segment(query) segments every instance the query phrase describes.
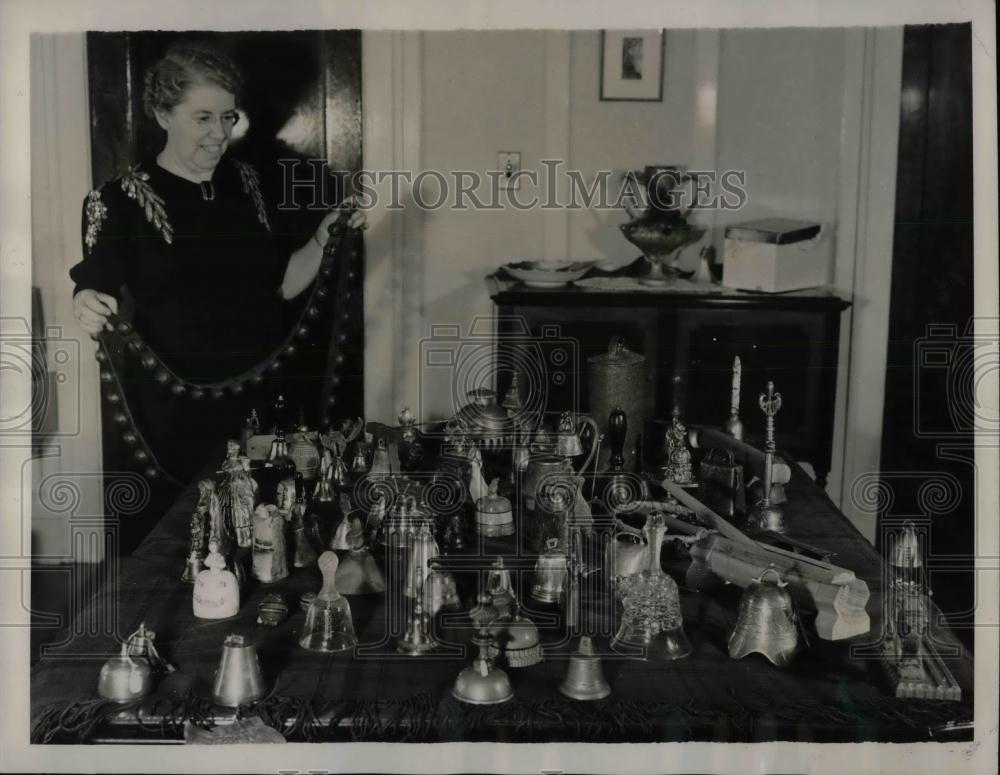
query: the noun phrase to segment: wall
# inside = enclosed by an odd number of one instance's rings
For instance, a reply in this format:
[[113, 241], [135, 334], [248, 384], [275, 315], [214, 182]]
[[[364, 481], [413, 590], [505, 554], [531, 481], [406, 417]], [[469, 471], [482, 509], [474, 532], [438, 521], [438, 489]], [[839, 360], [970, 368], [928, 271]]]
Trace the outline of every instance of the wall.
[[22, 492], [30, 487], [31, 523], [33, 559], [40, 562], [96, 562], [102, 560], [105, 552], [101, 459], [100, 406], [94, 342], [78, 327], [72, 315], [72, 286], [67, 270], [81, 259], [80, 217], [82, 200], [91, 187], [85, 45], [84, 34], [34, 35], [31, 39], [31, 152], [32, 282], [40, 288], [46, 326], [49, 334], [48, 367], [57, 373], [58, 431], [39, 459], [23, 469]]
[[[663, 101], [648, 103], [601, 102], [598, 97], [599, 31], [366, 33], [364, 45], [366, 169], [493, 170], [498, 150], [521, 151], [523, 169], [537, 168], [541, 158], [558, 158], [587, 175], [603, 168], [619, 173], [651, 163], [677, 163], [697, 169], [746, 169], [749, 200], [743, 211], [699, 214], [720, 251], [726, 224], [772, 213], [836, 224], [830, 281], [841, 294], [855, 295], [855, 310], [844, 315], [830, 493], [869, 535], [872, 515], [859, 514], [846, 497], [854, 476], [878, 463], [870, 430], [884, 374], [884, 335], [877, 318], [887, 302], [886, 268], [891, 260], [891, 211], [885, 185], [895, 167], [892, 111], [899, 112], [890, 87], [899, 70], [898, 29], [672, 30], [667, 32]], [[617, 232], [626, 215], [618, 211], [373, 212], [369, 256], [367, 368], [380, 376], [366, 387], [366, 411], [371, 417], [391, 418], [407, 403], [428, 420], [448, 416], [465, 400], [443, 376], [432, 379], [421, 365], [421, 341], [429, 335], [431, 323], [456, 323], [465, 335], [473, 319], [493, 312], [482, 278], [504, 262], [520, 257], [630, 260], [635, 252]], [[699, 248], [690, 246], [681, 261], [692, 266]], [[535, 190], [523, 186], [519, 196], [528, 198]]]

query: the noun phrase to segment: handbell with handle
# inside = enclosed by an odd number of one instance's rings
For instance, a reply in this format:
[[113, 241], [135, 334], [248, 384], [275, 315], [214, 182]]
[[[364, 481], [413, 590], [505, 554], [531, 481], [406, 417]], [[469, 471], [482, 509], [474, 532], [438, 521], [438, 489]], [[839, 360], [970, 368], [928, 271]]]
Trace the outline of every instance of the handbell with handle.
[[603, 699], [611, 694], [611, 688], [604, 676], [600, 657], [594, 654], [593, 644], [590, 636], [581, 636], [577, 650], [570, 658], [566, 675], [558, 688], [561, 694], [576, 700], [589, 701]]

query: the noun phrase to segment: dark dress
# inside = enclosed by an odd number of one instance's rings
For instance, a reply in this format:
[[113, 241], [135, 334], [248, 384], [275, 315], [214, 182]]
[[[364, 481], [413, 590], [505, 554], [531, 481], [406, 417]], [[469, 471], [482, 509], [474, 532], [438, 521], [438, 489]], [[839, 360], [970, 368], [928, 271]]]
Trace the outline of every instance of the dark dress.
[[[220, 162], [210, 183], [194, 183], [168, 172], [149, 159], [88, 194], [83, 207], [84, 260], [70, 270], [77, 290], [89, 288], [122, 299], [123, 287], [134, 302], [133, 323], [138, 333], [176, 375], [194, 382], [207, 382], [238, 375], [263, 360], [284, 336], [279, 290], [291, 253], [302, 244], [302, 235], [293, 236], [281, 227], [281, 214], [265, 201], [256, 171], [250, 165], [227, 157]], [[175, 398], [137, 365], [134, 358], [126, 358], [125, 392], [137, 425], [163, 468], [182, 479], [191, 479], [226, 438], [236, 437], [250, 406], [262, 406], [260, 390], [240, 398], [194, 401], [187, 397]]]

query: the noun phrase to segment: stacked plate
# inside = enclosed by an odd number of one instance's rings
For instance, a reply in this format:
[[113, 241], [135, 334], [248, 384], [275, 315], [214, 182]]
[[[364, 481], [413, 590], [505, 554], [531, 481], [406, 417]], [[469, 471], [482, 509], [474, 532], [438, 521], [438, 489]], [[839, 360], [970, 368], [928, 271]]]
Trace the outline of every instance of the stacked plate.
[[594, 261], [524, 260], [504, 264], [502, 268], [505, 272], [530, 287], [545, 288], [556, 288], [582, 278], [590, 269], [594, 265]]

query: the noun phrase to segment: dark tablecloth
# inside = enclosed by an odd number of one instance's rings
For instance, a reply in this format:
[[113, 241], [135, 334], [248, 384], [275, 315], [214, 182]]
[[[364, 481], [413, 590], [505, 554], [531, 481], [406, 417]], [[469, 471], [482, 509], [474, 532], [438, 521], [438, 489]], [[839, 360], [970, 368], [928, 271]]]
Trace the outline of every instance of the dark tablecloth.
[[[732, 661], [726, 651], [726, 638], [735, 620], [740, 590], [729, 586], [701, 594], [683, 588], [683, 561], [667, 563], [681, 587], [685, 628], [693, 645], [692, 656], [672, 663], [649, 663], [605, 655], [602, 666], [614, 692], [607, 700], [581, 704], [558, 693], [573, 646], [560, 625], [559, 608], [539, 605], [528, 597], [533, 558], [510, 559], [525, 614], [538, 624], [546, 650], [543, 664], [508, 672], [516, 699], [498, 706], [469, 706], [451, 697], [455, 676], [471, 660], [471, 625], [461, 613], [435, 624], [448, 652], [417, 658], [395, 654], [395, 639], [406, 623], [388, 615], [385, 595], [348, 598], [361, 645], [357, 653], [316, 654], [297, 645], [305, 618], [298, 605], [299, 594], [320, 587], [317, 569], [294, 570], [289, 578], [275, 585], [248, 584], [237, 619], [210, 622], [192, 617], [191, 586], [181, 582], [190, 516], [198, 495], [192, 484], [132, 556], [121, 559], [109, 582], [31, 672], [32, 723], [47, 717], [50, 729], [55, 707], [84, 708], [108, 721], [91, 725], [91, 739], [179, 738], [184, 718], [204, 709], [225, 636], [236, 631], [253, 637], [272, 694], [256, 711], [293, 739], [537, 742], [548, 741], [927, 741], [930, 726], [972, 718], [972, 659], [950, 632], [939, 627], [935, 638], [954, 654], [944, 657], [963, 689], [962, 702], [895, 699], [880, 669], [877, 642], [882, 630], [882, 563], [877, 553], [813, 482], [797, 469], [787, 489], [786, 516], [792, 536], [835, 553], [832, 560], [869, 584], [871, 633], [850, 641], [826, 642], [812, 634], [808, 646], [788, 668], [778, 669], [758, 655]], [[141, 621], [156, 632], [156, 646], [179, 670], [163, 678], [139, 710], [131, 708], [115, 716], [109, 706], [95, 704], [98, 670]], [[472, 605], [479, 579], [499, 551], [509, 552], [514, 544], [502, 541], [486, 544], [478, 570], [456, 571], [464, 609]], [[583, 620], [598, 630], [597, 646], [605, 653], [620, 612], [589, 598]], [[274, 590], [283, 594], [293, 614], [275, 629], [255, 624], [257, 602]], [[50, 734], [45, 740], [74, 742], [78, 733]]]

